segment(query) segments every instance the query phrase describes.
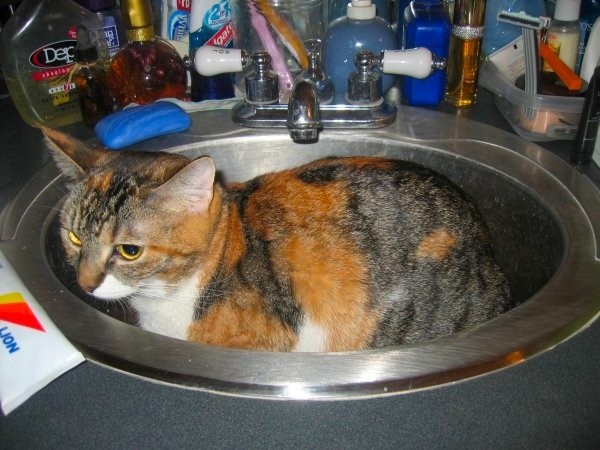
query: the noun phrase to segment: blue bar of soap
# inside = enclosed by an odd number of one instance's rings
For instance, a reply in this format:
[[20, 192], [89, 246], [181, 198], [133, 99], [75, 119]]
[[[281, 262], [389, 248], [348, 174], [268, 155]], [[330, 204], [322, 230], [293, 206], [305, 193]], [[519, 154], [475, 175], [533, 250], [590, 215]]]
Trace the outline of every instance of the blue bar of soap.
[[180, 107], [173, 103], [165, 101], [160, 101], [140, 106], [130, 107], [105, 117], [96, 124], [95, 132], [102, 144], [110, 149], [117, 150], [148, 139], [155, 137], [187, 130], [191, 125], [192, 121], [188, 114]]

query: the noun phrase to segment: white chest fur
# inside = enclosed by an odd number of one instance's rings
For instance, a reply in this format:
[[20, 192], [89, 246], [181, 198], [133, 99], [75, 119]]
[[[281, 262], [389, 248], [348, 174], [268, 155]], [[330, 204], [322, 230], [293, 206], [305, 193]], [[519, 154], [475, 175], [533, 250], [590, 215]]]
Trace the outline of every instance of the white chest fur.
[[322, 352], [327, 351], [328, 335], [326, 330], [322, 327], [312, 322], [309, 318], [305, 318], [304, 322], [301, 326], [297, 345], [292, 351], [299, 352]]
[[196, 287], [197, 275], [191, 277], [173, 289], [160, 280], [146, 281], [142, 287], [136, 288], [123, 284], [112, 275], [108, 275], [99, 287], [93, 292], [94, 296], [107, 300], [113, 300], [127, 298], [130, 305], [138, 314], [138, 322], [143, 329], [176, 338], [187, 339], [187, 330], [193, 319], [195, 306], [198, 295], [198, 291]]
[[193, 320], [198, 291], [196, 284], [198, 277], [194, 276], [174, 289], [169, 288], [159, 281], [146, 284], [143, 289], [130, 297], [129, 303], [138, 313], [138, 323], [143, 329], [179, 339], [187, 339], [187, 331]]

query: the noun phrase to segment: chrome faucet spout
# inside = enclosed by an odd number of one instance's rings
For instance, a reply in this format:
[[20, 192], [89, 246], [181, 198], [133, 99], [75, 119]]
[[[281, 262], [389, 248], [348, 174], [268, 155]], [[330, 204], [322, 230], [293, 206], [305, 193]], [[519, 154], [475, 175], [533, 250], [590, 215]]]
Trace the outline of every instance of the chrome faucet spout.
[[296, 81], [293, 87], [288, 105], [288, 117], [286, 125], [290, 132], [291, 138], [297, 142], [315, 142], [318, 138], [318, 131], [321, 127], [320, 112], [317, 90], [313, 81], [303, 79]]

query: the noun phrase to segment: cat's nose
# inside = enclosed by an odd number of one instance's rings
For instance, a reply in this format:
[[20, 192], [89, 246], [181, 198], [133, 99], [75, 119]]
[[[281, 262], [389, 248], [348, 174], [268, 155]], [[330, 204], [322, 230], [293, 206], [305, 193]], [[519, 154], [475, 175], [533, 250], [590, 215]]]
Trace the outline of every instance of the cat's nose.
[[83, 270], [79, 270], [77, 278], [78, 283], [82, 290], [91, 295], [95, 289], [101, 284], [104, 278], [104, 272], [94, 272]]
[[78, 283], [82, 290], [88, 294], [93, 294], [94, 290], [97, 289], [100, 284], [100, 282], [90, 281], [83, 281], [79, 279], [78, 278]]

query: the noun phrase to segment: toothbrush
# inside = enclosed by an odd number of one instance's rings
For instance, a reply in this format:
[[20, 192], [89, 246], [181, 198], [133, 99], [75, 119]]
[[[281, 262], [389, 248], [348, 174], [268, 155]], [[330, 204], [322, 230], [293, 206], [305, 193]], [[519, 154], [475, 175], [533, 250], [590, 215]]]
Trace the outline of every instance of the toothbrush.
[[247, 0], [248, 7], [250, 12], [252, 26], [256, 31], [259, 38], [264, 48], [270, 55], [273, 68], [278, 75], [280, 90], [284, 92], [289, 92], [293, 85], [293, 77], [285, 61], [283, 54], [275, 42], [270, 32], [265, 18], [262, 14], [258, 12], [254, 4], [255, 0]]
[[276, 32], [283, 43], [288, 49], [303, 70], [307, 70], [308, 66], [308, 53], [301, 39], [300, 39], [295, 31], [289, 24], [278, 12], [272, 5], [270, 0], [254, 0], [256, 6]]

